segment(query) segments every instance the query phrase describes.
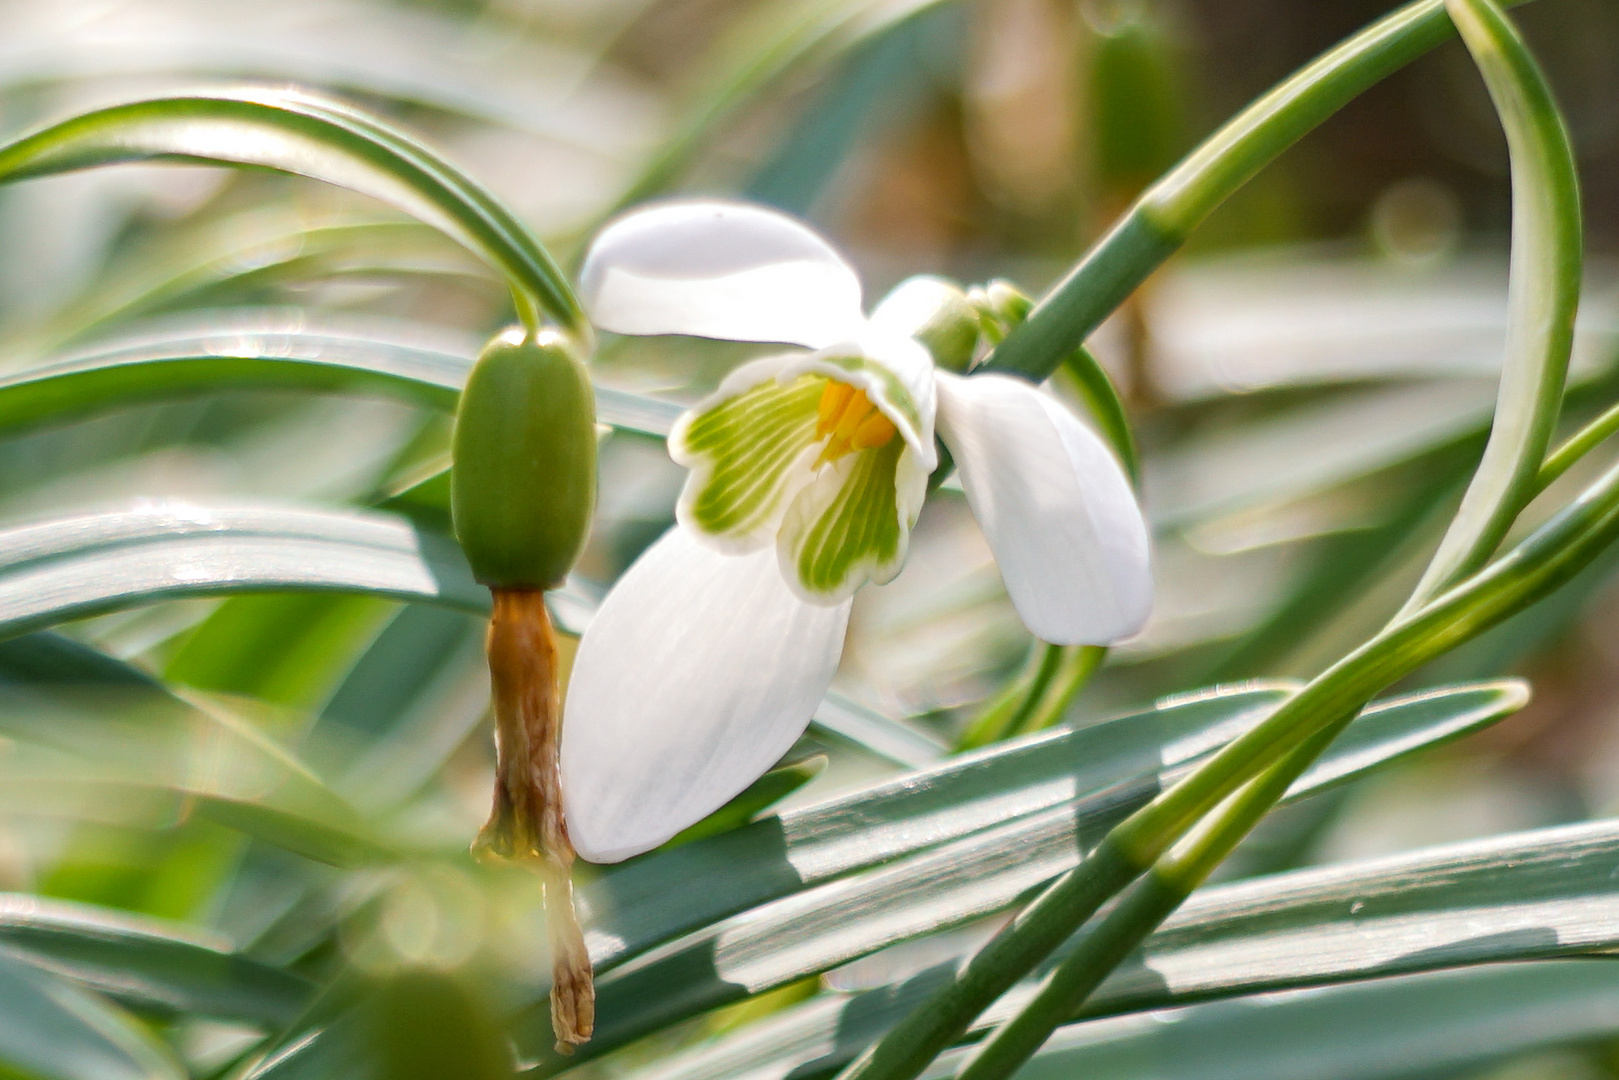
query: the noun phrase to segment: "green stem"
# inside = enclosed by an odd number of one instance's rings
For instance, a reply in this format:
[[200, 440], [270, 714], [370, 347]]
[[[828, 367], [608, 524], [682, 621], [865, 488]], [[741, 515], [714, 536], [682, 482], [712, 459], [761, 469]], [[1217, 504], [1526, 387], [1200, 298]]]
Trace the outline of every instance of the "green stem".
[[978, 748], [1000, 740], [1017, 731], [1027, 715], [1034, 710], [1060, 665], [1061, 647], [1035, 641], [1032, 645], [1024, 670], [975, 718], [958, 741], [957, 750], [964, 751]]
[[1546, 459], [1535, 478], [1533, 493], [1537, 495], [1559, 478], [1574, 464], [1597, 446], [1619, 430], [1619, 404], [1616, 404], [1587, 424], [1557, 447]]
[[1485, 81], [1504, 128], [1510, 150], [1513, 224], [1508, 299], [1508, 335], [1495, 415], [1485, 452], [1450, 526], [1404, 610], [1412, 611], [1486, 562], [1537, 489], [1537, 480], [1558, 418], [1571, 348], [1581, 280], [1582, 246], [1578, 177], [1570, 140], [1546, 79], [1513, 25], [1493, 0], [1449, 0], [1448, 9]]
[[1313, 61], [1229, 121], [1148, 190], [1121, 219], [1044, 298], [1024, 324], [1012, 332], [991, 357], [989, 369], [1043, 380], [1154, 270], [1179, 247], [1202, 220], [1264, 166], [1370, 86], [1443, 42], [1454, 31], [1441, 0], [1418, 0], [1396, 10]]
[[1058, 646], [1036, 641], [1022, 673], [986, 707], [969, 726], [958, 742], [957, 751], [971, 750], [1010, 737], [1039, 731], [1060, 721], [1074, 699], [1106, 656], [1107, 648], [1099, 646]]
[[1063, 718], [1074, 699], [1106, 657], [1108, 650], [1102, 646], [1047, 646], [1058, 652], [1056, 670], [1042, 693], [1010, 729], [1012, 735], [1027, 734], [1042, 730], [1057, 723]]
[[1619, 469], [1617, 465], [1561, 512], [1501, 558], [1410, 617], [1392, 625], [1319, 676], [1263, 722], [1221, 750], [1188, 777], [1116, 826], [1078, 866], [1059, 877], [938, 991], [839, 1075], [845, 1080], [909, 1080], [966, 1030], [973, 1019], [1084, 923], [1109, 898], [1149, 868], [1204, 816], [1233, 792], [1363, 706], [1380, 689], [1493, 626], [1554, 590], [1591, 562], [1619, 533]]
[[1034, 1054], [1058, 1026], [1068, 1022], [1107, 976], [1197, 889], [1354, 718], [1352, 712], [1327, 727], [1235, 793], [1168, 852], [1123, 897], [1117, 905], [1043, 981], [1035, 996], [1011, 1019], [991, 1034], [975, 1051], [958, 1074], [956, 1080], [1005, 1080]]

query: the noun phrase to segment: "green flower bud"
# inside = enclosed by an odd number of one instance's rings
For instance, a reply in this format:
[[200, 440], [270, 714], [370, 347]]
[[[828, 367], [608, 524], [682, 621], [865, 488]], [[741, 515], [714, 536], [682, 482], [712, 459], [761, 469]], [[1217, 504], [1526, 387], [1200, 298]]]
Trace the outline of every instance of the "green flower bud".
[[1026, 319], [1034, 306], [1033, 301], [1015, 286], [1003, 279], [995, 279], [986, 286], [974, 286], [966, 296], [980, 319], [982, 331], [991, 345], [998, 345], [1009, 333]]
[[586, 369], [565, 337], [548, 329], [531, 338], [513, 327], [494, 338], [479, 355], [460, 399], [453, 438], [451, 483], [453, 527], [477, 579], [490, 587], [547, 589], [560, 585], [582, 551], [594, 507], [597, 481], [594, 394]]
[[906, 280], [892, 290], [873, 314], [874, 320], [902, 330], [928, 348], [939, 368], [963, 374], [971, 364], [979, 337], [979, 318], [966, 293], [950, 280], [930, 275], [919, 275]]

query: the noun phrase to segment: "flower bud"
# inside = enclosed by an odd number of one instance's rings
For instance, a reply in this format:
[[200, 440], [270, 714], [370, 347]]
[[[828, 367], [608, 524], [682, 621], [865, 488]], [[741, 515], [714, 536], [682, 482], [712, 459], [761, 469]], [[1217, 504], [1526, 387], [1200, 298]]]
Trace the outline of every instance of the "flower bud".
[[454, 529], [477, 579], [493, 588], [550, 588], [560, 585], [582, 551], [594, 506], [596, 489], [596, 442], [594, 395], [587, 371], [565, 336], [546, 329], [533, 338], [514, 327], [494, 337], [477, 359], [459, 402], [452, 447], [452, 512]]
[[953, 283], [940, 277], [923, 275], [907, 279], [888, 294], [873, 313], [873, 322], [892, 328], [915, 338], [929, 350], [938, 366], [951, 372], [964, 373], [971, 364], [978, 341], [980, 324], [978, 314], [963, 291]]

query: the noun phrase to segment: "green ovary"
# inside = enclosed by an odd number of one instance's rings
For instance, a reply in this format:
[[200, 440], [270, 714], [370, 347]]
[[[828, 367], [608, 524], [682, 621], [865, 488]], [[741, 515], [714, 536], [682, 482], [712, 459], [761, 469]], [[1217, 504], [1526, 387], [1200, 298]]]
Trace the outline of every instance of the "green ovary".
[[690, 508], [695, 522], [702, 529], [714, 535], [744, 535], [771, 520], [791, 492], [787, 481], [789, 467], [816, 438], [817, 408], [826, 379], [807, 373], [784, 385], [770, 379], [720, 403], [694, 419], [682, 440], [686, 452], [712, 462], [712, 469]]

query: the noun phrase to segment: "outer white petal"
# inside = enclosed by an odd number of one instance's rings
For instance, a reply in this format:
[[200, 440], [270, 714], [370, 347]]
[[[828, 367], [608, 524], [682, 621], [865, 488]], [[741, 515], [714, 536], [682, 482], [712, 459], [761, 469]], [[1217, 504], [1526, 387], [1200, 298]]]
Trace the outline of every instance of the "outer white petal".
[[592, 243], [580, 275], [580, 293], [593, 321], [605, 330], [634, 335], [680, 334], [731, 340], [794, 343], [817, 349], [851, 337], [864, 325], [859, 277], [834, 248], [806, 225], [772, 210], [739, 202], [671, 202], [631, 213], [608, 225]]
[[640, 557], [611, 591], [583, 636], [570, 679], [561, 742], [561, 775], [568, 832], [579, 855], [593, 862], [615, 862], [656, 846], [727, 802], [773, 765], [801, 734], [832, 679], [841, 651], [850, 605], [818, 606], [799, 601], [782, 579], [773, 549], [743, 556], [717, 553], [677, 526]]
[[1107, 644], [1140, 630], [1150, 610], [1152, 593], [1147, 526], [1123, 470], [1099, 438], [1064, 407], [1025, 381], [1001, 375], [962, 376], [939, 374], [939, 433], [958, 467], [967, 499], [995, 554], [1006, 588], [1023, 621], [1038, 638], [1057, 644]]

